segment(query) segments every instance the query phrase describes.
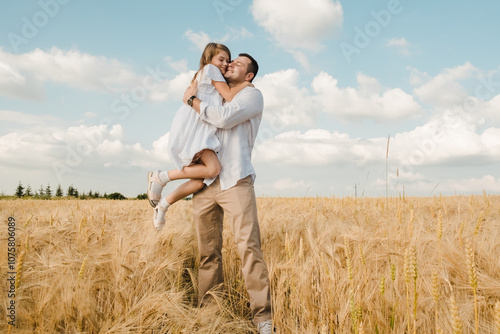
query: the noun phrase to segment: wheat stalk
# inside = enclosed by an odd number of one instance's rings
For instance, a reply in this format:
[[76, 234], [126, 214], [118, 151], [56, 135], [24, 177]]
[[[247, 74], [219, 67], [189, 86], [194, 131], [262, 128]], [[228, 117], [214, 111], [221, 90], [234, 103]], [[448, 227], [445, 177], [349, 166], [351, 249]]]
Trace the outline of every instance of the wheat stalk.
[[390, 265], [391, 275], [391, 280], [394, 282], [396, 278], [396, 268], [394, 264], [392, 264]]
[[101, 231], [101, 237], [105, 236], [104, 235], [105, 228], [106, 224], [106, 213], [104, 213], [103, 216], [103, 223]]
[[385, 292], [385, 277], [383, 276], [381, 276], [379, 283], [379, 290], [381, 294], [382, 298], [384, 296]]
[[478, 334], [479, 332], [478, 310], [477, 295], [477, 288], [478, 286], [476, 265], [474, 257], [474, 251], [470, 240], [467, 240], [465, 245], [466, 251], [466, 260], [470, 285], [473, 290], [474, 298], [475, 322], [475, 333]]
[[451, 295], [450, 300], [450, 308], [452, 319], [452, 324], [453, 334], [462, 334], [463, 332], [463, 327], [461, 319], [460, 319], [458, 307], [457, 307], [454, 295]]
[[353, 280], [353, 273], [352, 266], [351, 255], [349, 246], [349, 242], [347, 238], [344, 238], [344, 242], [346, 255], [346, 262], [348, 270], [348, 275], [351, 286], [352, 288]]
[[33, 217], [33, 215], [30, 215], [29, 219], [25, 222], [24, 227], [25, 229]]
[[325, 253], [321, 252], [320, 257], [322, 266], [327, 276], [331, 275], [330, 274], [327, 263], [325, 256]]
[[304, 257], [304, 252], [303, 239], [304, 238], [300, 237], [299, 246], [299, 261], [302, 261]]
[[81, 267], [79, 271], [78, 278], [78, 279], [82, 279], [83, 277], [84, 272], [85, 272], [88, 256], [86, 256], [83, 261]]
[[433, 270], [432, 277], [432, 293], [435, 304], [435, 327], [437, 332], [438, 330], [438, 325], [437, 327], [438, 319], [438, 303], [440, 295], [438, 274], [437, 270]]
[[359, 250], [361, 260], [366, 270], [367, 266], [366, 261], [361, 245], [362, 244], [358, 244], [358, 252]]
[[410, 247], [407, 247], [405, 251], [404, 260], [404, 268], [403, 270], [406, 289], [406, 293], [407, 319], [408, 319], [407, 324], [407, 330], [409, 334], [410, 332], [410, 289], [409, 285], [411, 277], [412, 277], [411, 268], [411, 262]]
[[462, 221], [459, 227], [459, 233], [458, 231], [459, 236], [458, 234], [459, 244], [462, 245], [463, 245], [463, 233], [465, 229], [465, 223], [466, 222]]
[[288, 231], [287, 231], [285, 235], [285, 250], [290, 260], [292, 257], [291, 242], [289, 238]]
[[365, 334], [364, 326], [364, 322], [362, 321], [360, 321], [358, 330], [358, 334]]
[[414, 333], [416, 333], [417, 313], [417, 301], [418, 297], [417, 282], [418, 274], [416, 249], [414, 245], [412, 244], [410, 248], [411, 264], [412, 277], [414, 282], [414, 308], [413, 312], [414, 322]]
[[442, 234], [442, 228], [443, 224], [442, 219], [442, 215], [441, 211], [439, 211], [438, 216], [438, 222], [436, 230], [436, 234], [438, 239], [441, 240]]
[[29, 248], [30, 235], [28, 234], [27, 234], [24, 247], [25, 251], [27, 252]]
[[475, 237], [478, 233], [484, 220], [485, 220], [484, 215], [484, 211], [481, 211], [481, 212], [476, 223], [475, 229], [474, 232]]
[[414, 210], [412, 208], [410, 212], [409, 230], [410, 240], [412, 237], [413, 230], [414, 218], [415, 218], [414, 214]]
[[18, 291], [21, 284], [22, 279], [23, 271], [24, 258], [26, 253], [25, 251], [22, 251], [19, 256], [18, 262], [16, 267], [16, 271], [15, 286], [16, 291]]

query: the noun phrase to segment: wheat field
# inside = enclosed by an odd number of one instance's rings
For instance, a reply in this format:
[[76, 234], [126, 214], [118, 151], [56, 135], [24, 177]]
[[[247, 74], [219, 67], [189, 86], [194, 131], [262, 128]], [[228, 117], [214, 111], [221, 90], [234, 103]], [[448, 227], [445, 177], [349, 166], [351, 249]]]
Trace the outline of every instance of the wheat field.
[[[270, 273], [274, 323], [278, 333], [500, 333], [500, 196], [484, 196], [361, 198], [257, 198], [263, 249]], [[209, 307], [196, 308], [197, 248], [193, 227], [190, 201], [180, 201], [170, 208], [165, 229], [159, 234], [151, 227], [152, 209], [145, 200], [26, 200], [0, 200], [0, 215], [3, 222], [0, 234], [1, 295], [0, 330], [6, 333], [254, 333], [248, 301], [230, 228], [226, 224], [224, 234], [224, 289], [214, 294], [217, 303]], [[16, 221], [16, 327], [8, 326], [7, 221], [12, 216]]]

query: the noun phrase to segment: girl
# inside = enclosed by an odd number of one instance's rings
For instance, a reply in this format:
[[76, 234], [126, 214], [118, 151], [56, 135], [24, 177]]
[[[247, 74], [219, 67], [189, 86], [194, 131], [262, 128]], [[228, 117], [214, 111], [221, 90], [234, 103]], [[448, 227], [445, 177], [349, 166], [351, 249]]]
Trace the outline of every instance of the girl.
[[[220, 144], [215, 134], [216, 128], [200, 119], [198, 114], [188, 106], [184, 104], [177, 112], [172, 123], [168, 142], [169, 155], [177, 169], [166, 171], [148, 172], [148, 201], [155, 208], [153, 223], [156, 230], [161, 230], [165, 224], [165, 214], [169, 206], [181, 199], [200, 190], [204, 187], [204, 178], [208, 181], [217, 177], [220, 171], [220, 164], [216, 154], [220, 148]], [[200, 67], [193, 79], [198, 81], [197, 98], [212, 105], [222, 105], [223, 99], [230, 102], [236, 94], [251, 83], [246, 82], [230, 89], [223, 76], [230, 61], [230, 51], [225, 45], [210, 42], [205, 48], [200, 60]], [[169, 182], [178, 179], [190, 179], [162, 199], [161, 194], [163, 187]]]

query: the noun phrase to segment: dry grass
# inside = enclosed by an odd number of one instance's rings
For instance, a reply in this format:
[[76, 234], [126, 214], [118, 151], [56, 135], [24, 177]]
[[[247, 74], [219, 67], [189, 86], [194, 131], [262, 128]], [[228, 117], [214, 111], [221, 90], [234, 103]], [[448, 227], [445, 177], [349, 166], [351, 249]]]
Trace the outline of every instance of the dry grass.
[[[499, 319], [500, 277], [500, 197], [487, 195], [422, 198], [365, 198], [259, 198], [258, 205], [264, 254], [270, 271], [275, 325], [280, 333], [401, 333], [407, 331], [418, 333], [451, 333], [462, 329], [464, 334], [475, 332], [476, 323], [480, 333], [498, 333]], [[247, 333], [253, 331], [248, 302], [230, 229], [225, 229], [224, 259], [226, 288], [216, 295], [218, 305], [200, 309], [196, 307], [197, 247], [192, 225], [191, 202], [182, 201], [174, 205], [168, 215], [167, 226], [160, 234], [153, 230], [151, 221], [152, 211], [146, 201], [74, 200], [35, 201], [31, 200], [1, 200], [0, 216], [4, 222], [13, 214], [17, 223], [18, 260], [23, 251], [16, 302], [17, 326], [13, 333], [79, 332], [90, 333]], [[0, 287], [7, 292], [7, 227], [5, 223], [0, 228]], [[0, 295], [0, 331], [7, 332], [6, 318], [7, 296], [5, 292]]]

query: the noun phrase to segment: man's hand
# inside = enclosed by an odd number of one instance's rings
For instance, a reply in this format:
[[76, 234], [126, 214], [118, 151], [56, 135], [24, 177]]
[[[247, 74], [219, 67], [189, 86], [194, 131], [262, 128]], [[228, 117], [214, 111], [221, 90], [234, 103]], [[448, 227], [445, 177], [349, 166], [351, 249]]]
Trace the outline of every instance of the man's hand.
[[197, 92], [197, 88], [198, 84], [197, 80], [193, 81], [190, 86], [188, 86], [184, 94], [183, 98], [183, 102], [186, 103], [187, 103], [187, 101], [191, 96], [195, 96]]

